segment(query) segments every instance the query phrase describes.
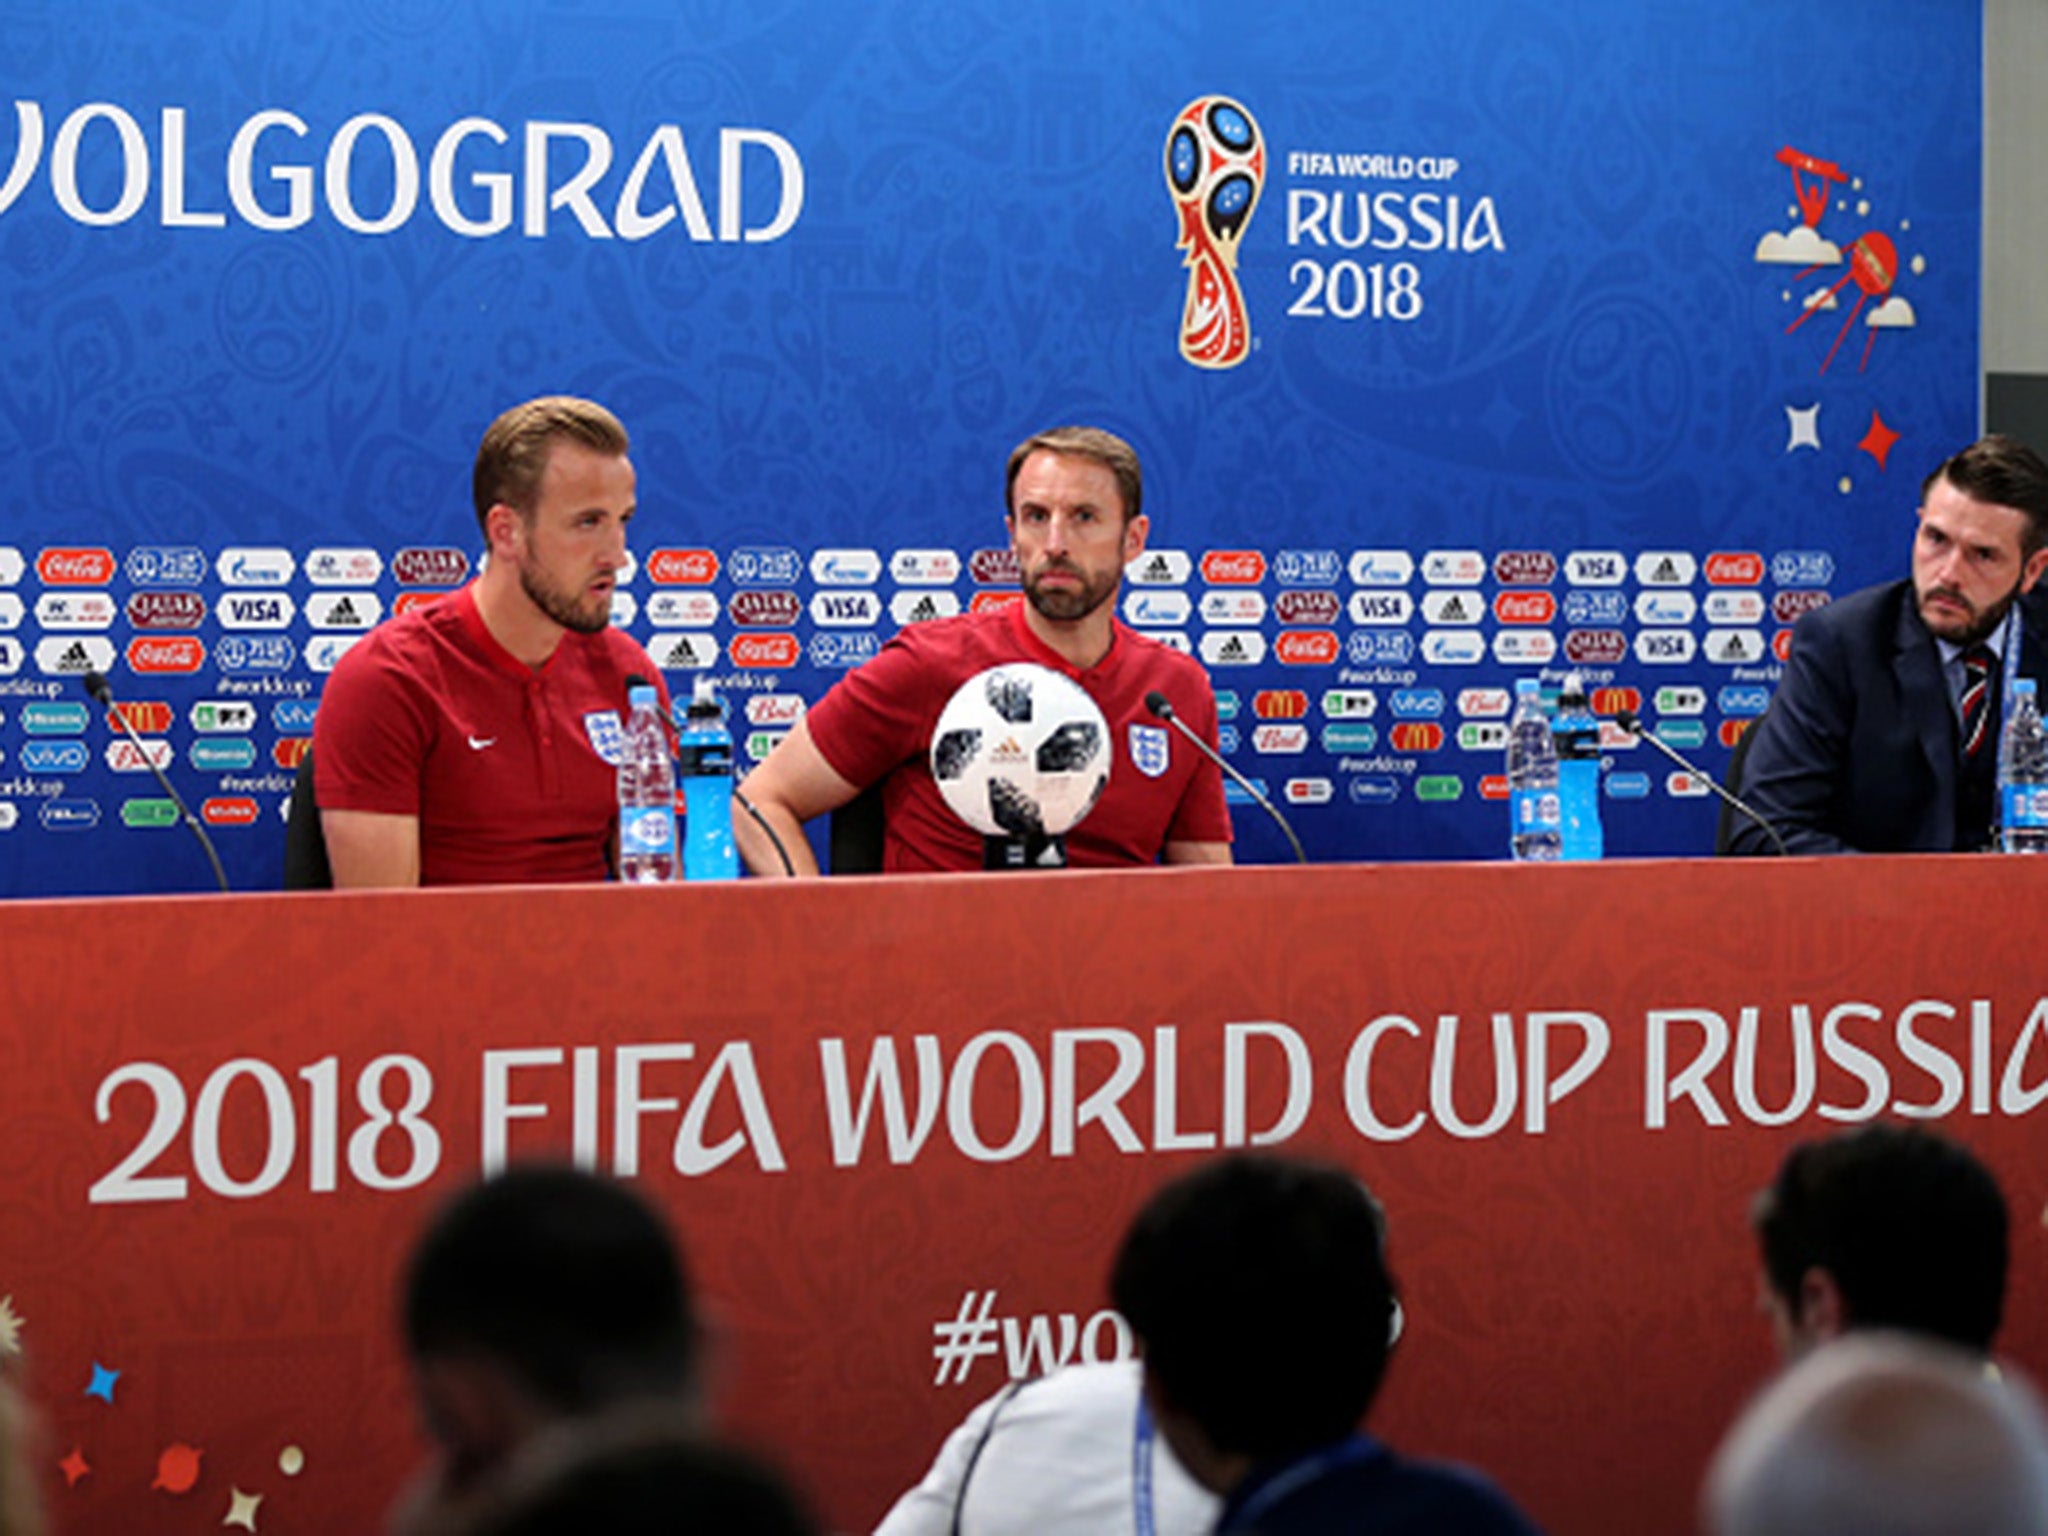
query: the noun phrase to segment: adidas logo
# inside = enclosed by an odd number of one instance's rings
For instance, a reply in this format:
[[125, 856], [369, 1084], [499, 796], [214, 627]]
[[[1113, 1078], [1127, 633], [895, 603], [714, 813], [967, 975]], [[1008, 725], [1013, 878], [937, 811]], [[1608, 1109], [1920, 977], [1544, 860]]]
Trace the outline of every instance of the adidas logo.
[[1147, 563], [1145, 575], [1149, 578], [1163, 580], [1169, 579], [1172, 573], [1172, 565], [1161, 556], [1156, 555]]
[[1653, 573], [1652, 580], [1657, 582], [1672, 583], [1679, 581], [1679, 574], [1674, 562], [1667, 557], [1659, 562]]
[[1219, 656], [1225, 659], [1240, 659], [1244, 657], [1245, 651], [1242, 642], [1234, 636], [1224, 643], [1219, 652]]
[[359, 625], [362, 621], [351, 599], [344, 597], [330, 610], [329, 622], [336, 625], [345, 625], [352, 626]]
[[938, 617], [937, 604], [927, 595], [914, 604], [910, 611], [910, 620], [915, 623]]

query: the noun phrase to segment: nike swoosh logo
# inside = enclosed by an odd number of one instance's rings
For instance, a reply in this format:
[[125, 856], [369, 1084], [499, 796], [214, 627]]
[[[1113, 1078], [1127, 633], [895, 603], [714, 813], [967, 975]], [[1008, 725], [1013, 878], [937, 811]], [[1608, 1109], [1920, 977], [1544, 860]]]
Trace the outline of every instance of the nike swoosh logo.
[[497, 738], [480, 739], [472, 735], [467, 738], [469, 746], [474, 750], [480, 751], [495, 745]]

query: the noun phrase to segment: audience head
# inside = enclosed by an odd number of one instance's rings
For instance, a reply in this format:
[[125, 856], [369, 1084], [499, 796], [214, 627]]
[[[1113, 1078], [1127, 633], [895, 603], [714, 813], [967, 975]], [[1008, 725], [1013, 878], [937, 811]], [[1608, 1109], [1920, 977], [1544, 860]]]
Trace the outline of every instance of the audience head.
[[701, 1532], [711, 1536], [815, 1536], [817, 1527], [779, 1475], [736, 1449], [707, 1442], [688, 1429], [658, 1415], [625, 1414], [604, 1422], [574, 1426], [535, 1445], [486, 1497], [445, 1524], [420, 1531], [415, 1536], [627, 1536], [672, 1536], [679, 1532]]
[[2030, 1393], [1996, 1378], [1982, 1358], [1923, 1337], [1872, 1332], [1826, 1344], [1796, 1363], [1752, 1403], [1726, 1438], [1709, 1473], [1704, 1502], [1708, 1536], [2044, 1536], [2048, 1531], [2048, 1427]]
[[1369, 1191], [1342, 1170], [1271, 1157], [1236, 1155], [1212, 1161], [1161, 1189], [1135, 1218], [1114, 1263], [1111, 1299], [1130, 1324], [1143, 1350], [1148, 1388], [1162, 1431], [1197, 1479], [1223, 1493], [1256, 1462], [1293, 1456], [1341, 1439], [1355, 1429], [1374, 1399], [1386, 1367], [1395, 1310], [1394, 1285], [1385, 1263], [1383, 1218]]
[[1752, 1212], [1771, 1304], [1783, 1347], [1792, 1354], [1853, 1328], [1889, 1328], [1929, 1335], [1981, 1353], [1988, 1351], [2001, 1322], [2008, 1253], [2006, 1205], [1994, 1177], [1969, 1151], [1930, 1132], [1882, 1122], [1794, 1148]]
[[447, 1451], [450, 1480], [458, 1484], [499, 1462], [539, 1427], [643, 1399], [682, 1402], [692, 1386], [697, 1337], [683, 1264], [665, 1224], [643, 1200], [620, 1184], [564, 1166], [515, 1167], [460, 1194], [434, 1220], [413, 1257], [404, 1295], [404, 1328], [430, 1427]]

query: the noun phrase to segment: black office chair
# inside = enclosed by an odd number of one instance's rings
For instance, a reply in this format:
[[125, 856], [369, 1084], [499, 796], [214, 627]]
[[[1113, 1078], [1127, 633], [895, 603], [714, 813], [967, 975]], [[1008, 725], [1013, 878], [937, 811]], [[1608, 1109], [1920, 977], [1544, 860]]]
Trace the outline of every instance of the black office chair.
[[885, 823], [881, 781], [877, 781], [831, 814], [828, 838], [829, 873], [833, 875], [878, 873], [882, 870]]
[[[1732, 751], [1723, 785], [1730, 794], [1742, 797], [1746, 761], [1757, 734], [1757, 728], [1763, 718], [1761, 713], [1747, 725], [1737, 740]], [[1733, 844], [1736, 828], [1748, 821], [1723, 799], [1720, 803], [1713, 850], [1716, 856], [1731, 856], [1734, 851]]]
[[313, 751], [309, 745], [298, 767], [288, 808], [284, 854], [283, 887], [287, 890], [332, 889], [333, 879], [314, 791], [313, 774]]

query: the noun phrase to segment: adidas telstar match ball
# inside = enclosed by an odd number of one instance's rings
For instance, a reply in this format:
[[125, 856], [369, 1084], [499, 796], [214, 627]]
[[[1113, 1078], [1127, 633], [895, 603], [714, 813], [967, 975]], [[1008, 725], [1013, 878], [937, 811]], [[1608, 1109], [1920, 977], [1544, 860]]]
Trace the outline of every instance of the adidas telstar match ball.
[[1108, 782], [1111, 756], [1107, 725], [1097, 705], [1082, 688], [1062, 674], [1035, 664], [1015, 663], [989, 669], [962, 684], [940, 714], [929, 755], [934, 779], [949, 808], [986, 836], [1056, 836], [1070, 830], [1091, 810]]

